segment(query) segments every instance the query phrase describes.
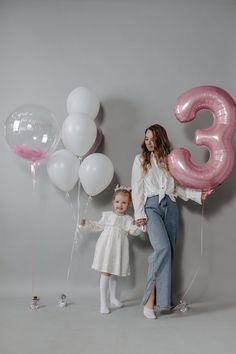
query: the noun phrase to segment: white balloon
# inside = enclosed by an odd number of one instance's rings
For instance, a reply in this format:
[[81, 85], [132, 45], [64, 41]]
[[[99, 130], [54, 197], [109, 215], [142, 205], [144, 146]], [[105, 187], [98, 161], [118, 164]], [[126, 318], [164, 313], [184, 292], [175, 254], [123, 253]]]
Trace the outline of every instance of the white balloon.
[[112, 180], [114, 173], [114, 168], [112, 163], [110, 159], [106, 155], [99, 153], [95, 153], [86, 157], [82, 162], [79, 171], [79, 175], [81, 183], [86, 193], [90, 196], [94, 196], [98, 194], [104, 190], [108, 186]]
[[99, 101], [96, 95], [87, 88], [85, 87], [78, 87], [73, 90], [69, 95], [66, 103], [68, 114], [75, 113], [84, 113], [86, 114], [93, 119], [96, 118], [97, 115], [99, 111], [100, 105]]
[[47, 164], [47, 171], [50, 178], [54, 185], [61, 190], [67, 192], [73, 189], [79, 178], [79, 159], [71, 152], [67, 150], [63, 149], [55, 152], [48, 157]]
[[93, 145], [90, 149], [87, 154], [91, 154], [96, 152], [98, 148], [101, 144], [104, 138], [103, 132], [102, 132], [101, 128], [97, 128], [97, 135], [95, 141]]
[[89, 119], [87, 115], [83, 113], [73, 113], [68, 116], [65, 120], [62, 127], [62, 141], [65, 147], [69, 150], [74, 154], [80, 157], [84, 156], [94, 144], [97, 134], [97, 130], [96, 125], [92, 119]]

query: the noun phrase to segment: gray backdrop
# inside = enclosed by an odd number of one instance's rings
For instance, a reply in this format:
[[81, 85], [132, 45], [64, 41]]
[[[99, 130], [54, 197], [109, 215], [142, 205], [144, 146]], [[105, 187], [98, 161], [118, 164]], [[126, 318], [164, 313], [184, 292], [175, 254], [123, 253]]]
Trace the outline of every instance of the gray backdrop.
[[[130, 184], [131, 168], [134, 157], [139, 151], [145, 127], [157, 122], [165, 126], [174, 147], [183, 146], [190, 150], [196, 163], [205, 161], [207, 154], [202, 148], [197, 148], [193, 143], [195, 128], [209, 126], [211, 122], [210, 114], [202, 112], [195, 121], [186, 125], [179, 124], [173, 114], [174, 103], [180, 94], [192, 87], [206, 84], [220, 86], [236, 98], [236, 46], [235, 42], [236, 22], [236, 2], [227, 0], [218, 1], [144, 0], [0, 0], [0, 41], [1, 45], [0, 88], [1, 103], [0, 108], [1, 125], [0, 144], [1, 177], [0, 190], [0, 222], [1, 232], [0, 263], [1, 295], [31, 294], [32, 256], [35, 263], [35, 287], [38, 295], [45, 296], [49, 293], [57, 295], [63, 291], [70, 291], [76, 296], [81, 292], [96, 292], [98, 285], [98, 274], [90, 269], [97, 235], [82, 234], [78, 253], [74, 254], [69, 283], [66, 278], [75, 227], [72, 206], [76, 206], [77, 188], [71, 194], [71, 201], [49, 181], [44, 161], [37, 171], [37, 185], [33, 193], [29, 163], [13, 155], [6, 143], [3, 132], [6, 118], [13, 109], [24, 103], [37, 103], [53, 110], [61, 127], [66, 115], [66, 98], [71, 90], [79, 86], [87, 86], [98, 95], [102, 106], [96, 123], [102, 129], [105, 140], [99, 151], [106, 154], [113, 162], [116, 174], [108, 189], [93, 199], [88, 212], [91, 218], [98, 219], [103, 210], [109, 210], [112, 190], [118, 181], [126, 185]], [[200, 258], [201, 207], [193, 202], [180, 203], [181, 221], [177, 255], [175, 265], [175, 295], [180, 296], [189, 284], [200, 263], [200, 272], [188, 294], [190, 301], [220, 298], [235, 298], [235, 254], [236, 246], [235, 223], [236, 189], [236, 172], [235, 167], [230, 177], [206, 203], [204, 215], [203, 256]], [[147, 258], [151, 250], [146, 236], [131, 240], [132, 277], [121, 281], [122, 298], [141, 298], [147, 267]], [[85, 204], [86, 196], [82, 191], [81, 204]], [[36, 248], [32, 252], [33, 242]]]

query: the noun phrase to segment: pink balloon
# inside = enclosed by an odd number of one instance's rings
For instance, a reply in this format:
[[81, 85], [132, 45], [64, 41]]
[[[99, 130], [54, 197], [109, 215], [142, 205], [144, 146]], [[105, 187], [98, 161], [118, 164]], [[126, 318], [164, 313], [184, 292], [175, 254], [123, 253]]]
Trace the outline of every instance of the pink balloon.
[[213, 123], [209, 128], [203, 129], [197, 129], [195, 135], [195, 144], [202, 146], [207, 147], [209, 151], [209, 160], [203, 164], [196, 164], [191, 161], [191, 155], [189, 151], [183, 148], [174, 149], [168, 156], [168, 162], [170, 171], [177, 181], [184, 186], [205, 191], [214, 188], [223, 182], [230, 175], [234, 162], [234, 153], [231, 140], [236, 127], [236, 104], [233, 98], [224, 90], [218, 87], [210, 86], [199, 86], [191, 89], [187, 91], [178, 98], [175, 108], [175, 114], [177, 119], [181, 122], [188, 122], [194, 119], [198, 111], [204, 109], [208, 109], [213, 115]]

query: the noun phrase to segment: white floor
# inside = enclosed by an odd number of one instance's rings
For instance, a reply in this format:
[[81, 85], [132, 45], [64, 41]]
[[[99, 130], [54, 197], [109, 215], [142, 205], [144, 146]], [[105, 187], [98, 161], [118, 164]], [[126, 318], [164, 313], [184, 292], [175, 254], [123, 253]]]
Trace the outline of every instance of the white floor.
[[137, 300], [127, 301], [125, 308], [113, 310], [110, 315], [100, 315], [98, 309], [97, 298], [91, 296], [89, 299], [84, 297], [73, 299], [65, 309], [58, 308], [57, 299], [40, 299], [40, 308], [36, 311], [29, 310], [29, 298], [1, 298], [0, 305], [1, 320], [0, 343], [0, 354], [7, 354], [108, 354], [134, 354], [144, 354], [151, 352], [162, 354], [202, 354], [209, 353], [220, 354], [224, 353], [231, 354], [236, 353], [236, 302], [223, 304], [215, 303], [203, 303], [193, 304], [188, 312], [162, 316], [155, 320], [147, 320], [142, 315], [142, 308]]

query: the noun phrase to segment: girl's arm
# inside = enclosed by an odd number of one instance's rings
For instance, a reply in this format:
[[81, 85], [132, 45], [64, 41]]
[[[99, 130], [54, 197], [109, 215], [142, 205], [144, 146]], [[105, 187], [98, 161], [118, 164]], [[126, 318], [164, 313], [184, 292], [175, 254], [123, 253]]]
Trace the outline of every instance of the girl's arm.
[[102, 216], [102, 218], [97, 222], [90, 220], [86, 219], [82, 219], [80, 222], [80, 228], [81, 228], [94, 232], [99, 232], [103, 231], [105, 226], [104, 221], [104, 216]]
[[145, 225], [141, 226], [137, 225], [134, 220], [130, 215], [129, 218], [127, 221], [126, 228], [125, 226], [126, 232], [127, 230], [129, 234], [135, 236], [139, 236], [141, 233], [146, 231], [146, 227]]
[[133, 236], [139, 236], [141, 233], [146, 231], [146, 227], [144, 226], [138, 226], [132, 223], [130, 226], [129, 230], [129, 234], [131, 234]]
[[144, 177], [142, 176], [141, 169], [141, 163], [139, 155], [135, 157], [135, 158], [132, 169], [131, 183], [132, 187], [132, 197], [134, 210], [135, 220], [142, 219], [146, 219], [146, 215], [144, 211], [144, 190], [143, 181]]

